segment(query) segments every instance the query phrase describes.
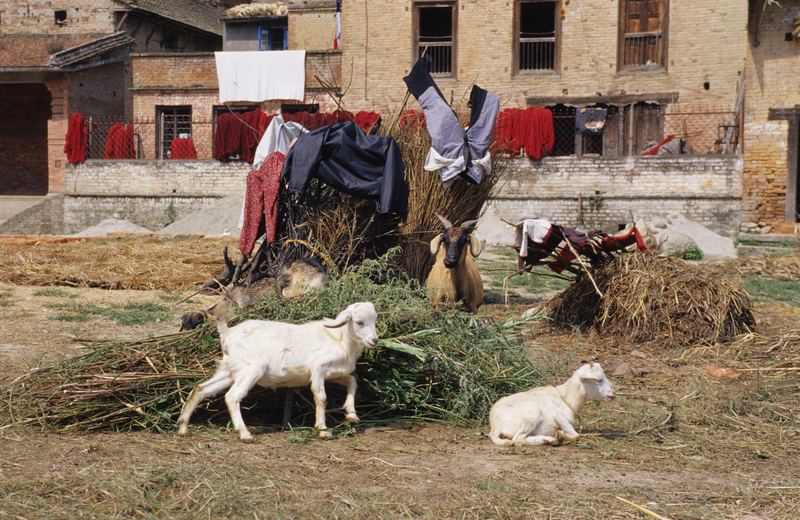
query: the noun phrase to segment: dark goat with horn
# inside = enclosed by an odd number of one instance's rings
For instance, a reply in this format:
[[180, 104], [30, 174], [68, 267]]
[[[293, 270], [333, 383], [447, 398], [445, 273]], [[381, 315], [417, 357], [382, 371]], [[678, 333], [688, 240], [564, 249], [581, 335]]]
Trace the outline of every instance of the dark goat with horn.
[[481, 253], [482, 247], [480, 240], [473, 233], [477, 220], [464, 221], [460, 226], [454, 226], [445, 218], [435, 214], [445, 227], [445, 232], [436, 236], [430, 243], [431, 254], [435, 256], [435, 260], [427, 279], [426, 288], [430, 298], [437, 310], [444, 302], [462, 302], [470, 312], [476, 312], [483, 300], [484, 289], [481, 277], [473, 257], [477, 257]]

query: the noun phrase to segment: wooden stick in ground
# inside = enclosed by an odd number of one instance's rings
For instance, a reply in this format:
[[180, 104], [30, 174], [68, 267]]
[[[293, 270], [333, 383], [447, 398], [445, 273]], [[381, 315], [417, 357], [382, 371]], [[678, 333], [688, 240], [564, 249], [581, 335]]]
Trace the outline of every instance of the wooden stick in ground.
[[569, 240], [565, 235], [563, 238], [585, 272], [589, 278], [597, 294], [602, 298], [603, 296], [589, 270], [581, 258], [579, 254], [575, 249]]
[[633, 502], [620, 497], [616, 496], [617, 499], [635, 508], [641, 512], [647, 515], [660, 520], [670, 520], [669, 518], [662, 516], [643, 506], [637, 504]]
[[502, 285], [504, 297], [504, 304], [507, 305], [509, 304], [509, 297], [508, 284], [510, 279], [521, 274], [526, 271], [530, 271], [533, 266], [529, 265], [503, 278], [503, 283]]

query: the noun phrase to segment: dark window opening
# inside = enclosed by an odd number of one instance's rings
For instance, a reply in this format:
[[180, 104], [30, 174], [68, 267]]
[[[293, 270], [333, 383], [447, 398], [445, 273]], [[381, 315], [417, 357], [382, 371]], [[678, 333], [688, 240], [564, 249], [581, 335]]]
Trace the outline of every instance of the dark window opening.
[[54, 20], [57, 25], [61, 25], [66, 23], [67, 19], [67, 11], [65, 10], [55, 10], [54, 13]]
[[428, 63], [431, 74], [438, 75], [452, 75], [454, 71], [454, 36], [455, 32], [454, 15], [454, 5], [437, 5], [430, 6], [421, 5], [417, 7], [417, 17], [418, 21], [417, 34], [417, 56], [424, 55]]
[[288, 47], [288, 25], [284, 23], [283, 25], [260, 26], [258, 29], [258, 50], [286, 50]]
[[575, 127], [575, 107], [568, 106], [559, 104], [548, 108], [553, 112], [553, 123], [555, 140], [551, 156], [566, 156], [575, 155], [576, 148]]
[[166, 159], [170, 157], [170, 150], [173, 139], [180, 137], [185, 138], [191, 137], [192, 125], [192, 110], [190, 106], [180, 106], [176, 107], [156, 107], [157, 121], [157, 156], [161, 159]]
[[311, 104], [281, 104], [281, 113], [289, 113], [289, 114], [301, 112], [307, 112], [310, 114], [318, 113], [319, 109], [319, 104], [315, 103]]
[[621, 39], [621, 67], [663, 66], [665, 62], [665, 43], [666, 35], [665, 24], [667, 0], [623, 0], [622, 6]]
[[554, 70], [556, 66], [556, 29], [557, 1], [528, 1], [519, 3], [518, 38], [518, 70]]

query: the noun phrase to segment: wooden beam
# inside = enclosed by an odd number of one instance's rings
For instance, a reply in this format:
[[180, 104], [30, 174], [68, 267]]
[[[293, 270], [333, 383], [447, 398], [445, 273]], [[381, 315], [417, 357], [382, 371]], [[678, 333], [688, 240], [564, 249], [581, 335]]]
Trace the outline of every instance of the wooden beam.
[[599, 103], [608, 104], [627, 104], [650, 101], [660, 103], [673, 103], [678, 101], [679, 95], [677, 92], [668, 92], [664, 93], [636, 94], [630, 94], [571, 97], [567, 96], [526, 97], [526, 104], [538, 106], [560, 104], [580, 106]]

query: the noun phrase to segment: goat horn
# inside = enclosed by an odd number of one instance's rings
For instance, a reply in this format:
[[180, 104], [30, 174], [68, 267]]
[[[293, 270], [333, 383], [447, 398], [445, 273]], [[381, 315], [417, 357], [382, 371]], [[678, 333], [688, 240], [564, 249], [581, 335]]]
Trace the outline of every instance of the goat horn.
[[448, 229], [451, 227], [453, 227], [450, 221], [437, 213], [435, 213], [435, 215], [440, 221], [444, 226], [444, 227]]
[[470, 220], [462, 222], [459, 227], [466, 228], [470, 228], [474, 227], [477, 223], [479, 219], [473, 219], [475, 220]]

